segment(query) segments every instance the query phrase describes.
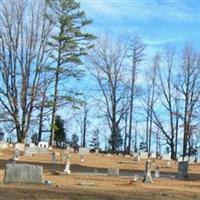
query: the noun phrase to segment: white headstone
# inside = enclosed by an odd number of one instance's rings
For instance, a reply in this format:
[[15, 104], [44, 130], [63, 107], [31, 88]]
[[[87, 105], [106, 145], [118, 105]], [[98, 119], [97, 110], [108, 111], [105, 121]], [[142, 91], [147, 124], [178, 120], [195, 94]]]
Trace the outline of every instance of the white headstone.
[[140, 159], [148, 159], [148, 152], [140, 152]]
[[155, 170], [155, 176], [154, 174], [155, 178], [159, 178], [160, 176], [160, 171], [159, 167], [156, 167]]
[[25, 150], [25, 144], [23, 143], [16, 143], [15, 146], [15, 151], [17, 148], [20, 152], [24, 152]]
[[184, 161], [183, 160], [183, 158], [182, 157], [178, 157], [178, 162]]
[[195, 156], [191, 156], [190, 158], [189, 156], [189, 163], [192, 164], [196, 162], [196, 157]]
[[4, 141], [0, 141], [0, 149], [5, 149], [9, 148], [9, 143], [8, 143]]
[[108, 175], [111, 176], [119, 176], [119, 168], [108, 168]]
[[151, 153], [151, 158], [156, 159], [156, 153]]
[[14, 161], [19, 160], [20, 154], [20, 153], [19, 149], [15, 149], [13, 156], [13, 160], [16, 160]]
[[38, 148], [47, 148], [47, 150], [49, 146], [47, 142], [42, 141], [38, 143]]
[[185, 156], [184, 159], [184, 161], [189, 161], [189, 156]]
[[31, 148], [35, 148], [36, 145], [34, 143], [30, 143], [29, 146]]
[[169, 154], [163, 154], [162, 159], [165, 160], [171, 160], [171, 155]]
[[31, 148], [33, 147], [25, 147], [25, 155], [28, 156], [32, 156], [38, 153], [38, 148], [37, 147]]
[[79, 154], [85, 156], [85, 155], [89, 155], [90, 152], [88, 148], [79, 148]]
[[153, 182], [151, 172], [151, 167], [152, 161], [151, 160], [147, 160], [146, 162], [145, 173], [144, 179], [144, 183], [152, 183]]

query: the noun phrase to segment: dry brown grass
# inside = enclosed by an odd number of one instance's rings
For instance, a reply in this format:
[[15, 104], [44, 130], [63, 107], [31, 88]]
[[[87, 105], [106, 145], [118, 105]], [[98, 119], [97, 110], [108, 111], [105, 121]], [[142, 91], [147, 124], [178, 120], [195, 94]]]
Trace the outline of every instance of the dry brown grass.
[[[39, 185], [0, 185], [0, 200], [22, 199], [51, 200], [57, 199], [82, 200], [126, 200], [130, 199], [135, 200], [192, 200], [200, 200], [200, 179], [179, 181], [181, 180], [165, 179], [154, 180], [153, 184], [145, 184], [140, 180], [134, 183], [131, 177], [114, 177], [91, 175], [81, 174], [76, 172], [83, 170], [88, 172], [97, 169], [101, 172], [106, 172], [106, 169], [110, 167], [118, 167], [122, 170], [129, 171], [133, 176], [135, 172], [144, 171], [145, 161], [136, 162], [132, 162], [131, 159], [117, 156], [108, 157], [101, 155], [92, 154], [85, 157], [85, 162], [81, 164], [79, 154], [72, 154], [72, 175], [68, 176], [62, 176], [52, 175], [51, 172], [52, 167], [50, 161], [50, 155], [29, 157], [31, 156], [24, 156], [20, 157], [20, 162], [30, 163], [43, 165], [44, 169], [44, 178], [52, 181], [54, 183], [50, 186]], [[3, 179], [5, 165], [12, 156], [12, 151], [4, 151], [0, 161], [0, 181], [4, 180]], [[161, 166], [161, 172], [174, 173], [177, 171], [177, 165], [174, 161], [171, 168], [165, 168], [163, 161], [157, 160], [156, 159], [155, 166]], [[200, 176], [200, 165], [196, 164], [190, 166], [190, 173], [198, 177]], [[57, 156], [58, 163], [55, 168], [58, 170], [63, 170], [64, 166], [62, 162], [60, 162], [60, 157]], [[95, 186], [81, 186], [80, 182], [91, 183]], [[61, 152], [57, 149], [57, 153]]]

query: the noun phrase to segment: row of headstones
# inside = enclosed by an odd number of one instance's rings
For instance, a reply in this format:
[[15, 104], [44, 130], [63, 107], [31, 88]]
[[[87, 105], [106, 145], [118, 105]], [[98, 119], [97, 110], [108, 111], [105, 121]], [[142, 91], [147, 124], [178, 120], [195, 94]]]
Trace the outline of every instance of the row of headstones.
[[[147, 160], [149, 157], [149, 153], [147, 152], [142, 152], [138, 153], [133, 153], [133, 158], [134, 160], [138, 160], [142, 159]], [[199, 163], [200, 162], [199, 158], [198, 160], [195, 156], [185, 156], [184, 159], [184, 161], [182, 157], [180, 157], [176, 160], [178, 160], [178, 162], [187, 161], [191, 164], [191, 163], [195, 163], [195, 162]], [[163, 154], [162, 159], [163, 160], [171, 160], [171, 155], [169, 154]], [[155, 159], [156, 159], [156, 155], [155, 153], [151, 153], [150, 158]]]

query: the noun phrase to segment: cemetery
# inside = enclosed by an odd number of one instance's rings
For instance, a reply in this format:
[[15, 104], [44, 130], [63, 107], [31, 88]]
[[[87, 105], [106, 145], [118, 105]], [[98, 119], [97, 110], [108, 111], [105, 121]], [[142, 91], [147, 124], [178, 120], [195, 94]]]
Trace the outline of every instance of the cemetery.
[[200, 200], [200, 39], [200, 0], [0, 0], [0, 200]]
[[[26, 147], [22, 153], [17, 149], [13, 148], [1, 149], [0, 164], [0, 199], [12, 199], [16, 196], [19, 196], [19, 199], [41, 199], [45, 198], [54, 199], [67, 197], [71, 199], [76, 199], [78, 195], [80, 199], [134, 199], [138, 200], [140, 199], [149, 200], [152, 195], [156, 199], [169, 199], [167, 200], [177, 199], [181, 196], [182, 200], [191, 199], [197, 199], [200, 194], [199, 188], [200, 186], [200, 164], [196, 162], [192, 164], [186, 161], [179, 162], [170, 160], [170, 166], [165, 165], [166, 160], [169, 161], [168, 155], [163, 155], [162, 159], [150, 158], [146, 157], [142, 154], [142, 158], [138, 160], [133, 159], [136, 154], [129, 157], [125, 155], [115, 155], [103, 153], [92, 153], [86, 148], [80, 148], [80, 151], [75, 153], [68, 149], [53, 148], [53, 150], [48, 150], [44, 153], [38, 153], [37, 149], [31, 145], [33, 147]], [[27, 148], [35, 148], [29, 155]], [[82, 162], [81, 154], [85, 160]], [[18, 144], [14, 146], [20, 146]]]

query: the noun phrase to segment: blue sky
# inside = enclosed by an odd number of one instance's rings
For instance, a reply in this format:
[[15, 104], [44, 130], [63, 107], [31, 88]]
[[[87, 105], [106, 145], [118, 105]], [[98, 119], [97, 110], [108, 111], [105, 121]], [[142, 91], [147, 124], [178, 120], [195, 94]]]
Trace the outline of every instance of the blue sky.
[[200, 33], [200, 0], [80, 0], [82, 9], [86, 11], [88, 17], [93, 19], [93, 24], [90, 26], [90, 30], [98, 35], [99, 33], [120, 34], [127, 34], [130, 36], [135, 34], [139, 34], [147, 45], [157, 47], [164, 46], [168, 44], [173, 44], [177, 46], [184, 44], [186, 42], [195, 42], [199, 45]]

